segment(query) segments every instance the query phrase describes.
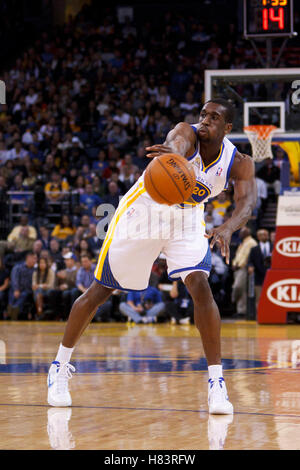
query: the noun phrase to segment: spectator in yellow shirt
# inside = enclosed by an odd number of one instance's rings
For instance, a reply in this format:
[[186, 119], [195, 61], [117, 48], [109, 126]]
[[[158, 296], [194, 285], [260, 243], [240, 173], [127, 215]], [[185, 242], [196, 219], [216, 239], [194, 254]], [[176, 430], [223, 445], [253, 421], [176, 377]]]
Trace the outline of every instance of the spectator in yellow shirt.
[[19, 238], [21, 232], [26, 226], [28, 229], [28, 238], [32, 240], [34, 242], [37, 238], [37, 233], [35, 227], [28, 224], [28, 216], [23, 214], [20, 218], [20, 223], [16, 226], [13, 229], [8, 236], [7, 239], [8, 242], [16, 242]]
[[222, 219], [223, 220], [227, 209], [230, 205], [231, 207], [231, 202], [232, 201], [228, 200], [226, 192], [222, 191], [217, 197], [217, 198], [212, 201], [211, 200], [214, 209], [215, 211]]
[[61, 219], [61, 222], [55, 226], [51, 234], [51, 236], [57, 239], [58, 239], [58, 241], [62, 240], [66, 240], [68, 237], [72, 237], [75, 233], [76, 231], [74, 227], [73, 226], [71, 218], [67, 215], [63, 215]]
[[45, 193], [48, 200], [54, 202], [58, 201], [64, 198], [65, 194], [69, 191], [70, 188], [68, 182], [64, 180], [62, 180], [61, 176], [58, 172], [54, 171], [51, 175], [51, 182], [47, 183], [45, 186]]

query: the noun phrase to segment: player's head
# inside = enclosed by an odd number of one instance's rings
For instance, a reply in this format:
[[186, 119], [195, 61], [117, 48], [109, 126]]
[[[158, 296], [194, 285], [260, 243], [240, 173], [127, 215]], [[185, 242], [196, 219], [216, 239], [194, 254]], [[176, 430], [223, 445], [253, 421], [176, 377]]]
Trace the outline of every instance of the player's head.
[[217, 98], [208, 101], [204, 104], [200, 112], [198, 133], [200, 138], [200, 140], [210, 142], [208, 141], [222, 140], [226, 134], [230, 133], [232, 126], [234, 118], [234, 108], [231, 103], [221, 98]]

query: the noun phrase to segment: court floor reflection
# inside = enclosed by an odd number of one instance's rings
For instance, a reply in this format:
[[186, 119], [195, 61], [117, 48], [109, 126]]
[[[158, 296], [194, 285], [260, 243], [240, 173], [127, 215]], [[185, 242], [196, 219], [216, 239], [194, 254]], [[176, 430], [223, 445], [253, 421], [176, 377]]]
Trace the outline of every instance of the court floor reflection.
[[232, 423], [228, 417], [209, 416], [207, 406], [207, 366], [198, 332], [192, 325], [175, 325], [161, 324], [130, 327], [125, 324], [91, 324], [75, 349], [72, 359], [76, 372], [70, 384], [73, 406], [65, 410], [48, 408], [47, 399], [47, 372], [65, 328], [62, 322], [0, 322], [0, 408], [1, 448], [8, 450], [56, 449], [101, 450], [109, 449], [124, 450], [178, 449], [279, 450], [300, 449], [300, 399], [299, 382], [300, 360], [300, 325], [258, 325], [254, 322], [223, 322], [222, 330], [223, 369], [229, 395], [235, 410]]
[[[57, 450], [67, 450], [76, 449], [76, 442], [75, 437], [77, 432], [79, 434], [77, 441], [80, 441], [80, 433], [83, 431], [78, 429], [72, 432], [72, 421], [70, 421], [72, 416], [72, 408], [50, 408], [47, 412], [47, 431], [49, 439], [49, 444], [52, 449]], [[229, 426], [231, 425], [234, 419], [233, 415], [208, 415], [207, 424], [207, 432], [208, 450], [224, 450]], [[202, 420], [200, 420], [200, 431], [199, 436], [201, 436], [199, 443], [199, 448], [203, 449], [203, 442], [206, 442], [202, 435], [203, 434], [204, 424]], [[153, 423], [149, 423], [148, 428], [145, 432], [149, 433], [149, 437], [157, 435], [158, 431], [153, 425]], [[119, 431], [119, 436], [121, 441], [124, 440], [124, 429], [121, 424]], [[99, 438], [101, 441], [101, 434], [107, 435], [99, 425]], [[114, 430], [114, 434], [118, 434], [118, 430]], [[94, 436], [91, 436], [91, 441], [93, 441]], [[91, 442], [91, 448], [93, 447], [93, 443]], [[125, 444], [125, 449], [129, 446]], [[123, 449], [119, 446], [119, 450]]]

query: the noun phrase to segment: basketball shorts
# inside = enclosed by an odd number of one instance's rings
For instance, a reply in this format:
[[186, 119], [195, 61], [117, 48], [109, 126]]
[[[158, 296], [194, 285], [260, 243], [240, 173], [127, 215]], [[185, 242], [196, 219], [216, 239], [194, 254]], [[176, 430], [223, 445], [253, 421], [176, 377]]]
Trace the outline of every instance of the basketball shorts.
[[100, 252], [98, 261], [95, 271], [95, 280], [107, 287], [128, 291], [133, 290], [145, 290], [148, 286], [153, 264], [160, 254], [165, 255], [168, 269], [168, 275], [171, 280], [185, 279], [188, 274], [194, 271], [203, 271], [209, 275], [211, 267], [211, 256], [207, 238], [204, 237], [205, 227], [203, 216], [204, 207], [189, 205], [185, 207], [178, 205], [169, 206], [156, 203], [145, 190], [142, 176], [121, 200], [110, 223]]

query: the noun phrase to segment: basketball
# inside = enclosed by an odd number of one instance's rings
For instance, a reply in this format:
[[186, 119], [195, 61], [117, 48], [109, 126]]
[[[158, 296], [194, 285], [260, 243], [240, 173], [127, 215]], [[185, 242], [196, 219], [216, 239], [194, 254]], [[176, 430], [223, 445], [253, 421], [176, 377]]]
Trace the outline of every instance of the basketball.
[[155, 202], [168, 205], [179, 204], [189, 199], [193, 192], [196, 183], [196, 179], [194, 171], [187, 159], [179, 155], [170, 153], [154, 158], [147, 167], [145, 172], [144, 179], [145, 188], [148, 193]]

